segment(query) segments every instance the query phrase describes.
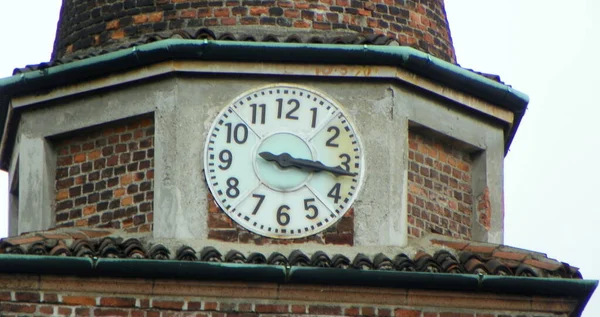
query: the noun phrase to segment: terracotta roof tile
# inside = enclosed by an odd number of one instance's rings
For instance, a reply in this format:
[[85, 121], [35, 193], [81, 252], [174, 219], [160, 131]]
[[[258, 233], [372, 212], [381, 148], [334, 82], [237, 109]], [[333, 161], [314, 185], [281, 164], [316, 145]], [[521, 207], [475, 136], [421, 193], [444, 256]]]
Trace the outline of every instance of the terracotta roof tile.
[[[126, 258], [189, 261], [196, 261], [299, 266], [330, 267], [342, 269], [413, 271], [439, 273], [460, 273], [546, 277], [581, 278], [578, 269], [567, 264], [543, 257], [537, 252], [524, 253], [520, 248], [513, 252], [499, 250], [513, 250], [508, 246], [477, 243], [467, 245], [463, 242], [449, 239], [445, 240], [440, 235], [431, 235], [432, 239], [425, 238], [414, 243], [420, 248], [412, 258], [404, 253], [393, 255], [379, 253], [373, 256], [360, 253], [351, 258], [343, 254], [328, 254], [322, 251], [306, 254], [301, 250], [294, 250], [288, 255], [277, 252], [266, 254], [255, 252], [247, 254], [234, 250], [219, 250], [211, 246], [196, 250], [188, 245], [182, 244], [175, 248], [170, 248], [160, 243], [145, 241], [149, 237], [140, 236], [134, 237], [119, 231], [71, 228], [56, 232], [34, 232], [24, 236], [0, 239], [0, 253], [61, 256], [112, 258]], [[462, 248], [458, 250], [451, 247]]]
[[512, 260], [518, 261], [522, 261], [529, 256], [527, 253], [513, 252], [509, 252], [497, 250], [495, 250], [492, 255], [497, 258]]

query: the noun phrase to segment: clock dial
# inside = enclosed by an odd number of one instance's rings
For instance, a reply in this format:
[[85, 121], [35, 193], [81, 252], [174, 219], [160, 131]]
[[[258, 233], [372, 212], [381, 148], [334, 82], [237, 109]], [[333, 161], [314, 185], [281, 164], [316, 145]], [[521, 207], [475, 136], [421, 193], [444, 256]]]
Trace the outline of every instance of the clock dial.
[[317, 233], [332, 225], [349, 209], [360, 188], [363, 168], [362, 147], [356, 132], [338, 104], [322, 94], [303, 87], [288, 85], [274, 85], [255, 90], [238, 97], [218, 115], [208, 135], [205, 153], [205, 171], [208, 185], [217, 203], [231, 218], [250, 231], [266, 236], [277, 238], [299, 238]]

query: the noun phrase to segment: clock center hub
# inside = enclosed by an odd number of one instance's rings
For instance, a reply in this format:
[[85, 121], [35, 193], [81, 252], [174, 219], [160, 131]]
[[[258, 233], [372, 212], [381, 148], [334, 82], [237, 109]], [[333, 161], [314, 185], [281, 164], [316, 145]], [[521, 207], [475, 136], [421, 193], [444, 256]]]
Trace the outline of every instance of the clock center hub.
[[284, 132], [280, 132], [271, 135], [265, 138], [260, 144], [254, 154], [254, 167], [256, 174], [261, 181], [269, 187], [275, 190], [288, 192], [293, 191], [303, 186], [310, 177], [312, 173], [294, 167], [282, 168], [277, 164], [262, 159], [257, 153], [268, 152], [278, 155], [284, 153], [289, 153], [292, 157], [312, 160], [314, 157], [307, 143], [299, 137], [293, 134]]

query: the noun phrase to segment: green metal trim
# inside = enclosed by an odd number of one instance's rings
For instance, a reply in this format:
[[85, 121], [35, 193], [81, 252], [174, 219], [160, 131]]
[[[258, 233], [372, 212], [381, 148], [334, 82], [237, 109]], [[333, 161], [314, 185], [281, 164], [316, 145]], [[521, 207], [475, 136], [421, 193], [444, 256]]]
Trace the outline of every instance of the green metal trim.
[[[508, 149], [529, 101], [528, 96], [512, 88], [412, 48], [401, 46], [353, 45], [243, 42], [173, 39], [167, 39], [89, 58], [20, 74], [0, 80], [0, 121], [4, 127], [7, 117], [8, 101], [11, 97], [34, 92], [38, 93], [67, 84], [80, 82], [106, 75], [169, 60], [191, 60], [302, 63], [365, 65], [381, 65], [402, 67], [419, 75], [505, 108], [515, 113], [515, 123], [506, 139], [506, 151]], [[0, 140], [4, 132], [0, 128]], [[6, 168], [6, 162], [0, 168]], [[1, 158], [5, 156], [3, 152]]]
[[250, 264], [225, 263], [167, 260], [127, 259], [118, 259], [102, 258], [95, 261], [94, 272], [100, 276], [112, 276], [146, 278], [166, 278], [219, 281], [223, 280], [232, 281], [259, 282], [285, 283], [286, 279], [286, 268], [282, 266]]
[[88, 276], [92, 274], [94, 265], [93, 260], [89, 258], [79, 257], [42, 256], [4, 254], [0, 254], [0, 273], [38, 274], [73, 275], [80, 276], [84, 275]]
[[586, 280], [550, 278], [539, 278], [440, 273], [345, 269], [310, 267], [292, 267], [273, 265], [261, 265], [188, 261], [136, 259], [90, 258], [0, 254], [0, 273], [27, 274], [36, 274], [141, 278], [156, 278], [219, 281], [264, 282], [287, 284], [334, 285], [410, 289], [486, 293], [573, 298], [578, 301], [577, 310], [570, 316], [579, 316], [598, 285], [598, 281]]

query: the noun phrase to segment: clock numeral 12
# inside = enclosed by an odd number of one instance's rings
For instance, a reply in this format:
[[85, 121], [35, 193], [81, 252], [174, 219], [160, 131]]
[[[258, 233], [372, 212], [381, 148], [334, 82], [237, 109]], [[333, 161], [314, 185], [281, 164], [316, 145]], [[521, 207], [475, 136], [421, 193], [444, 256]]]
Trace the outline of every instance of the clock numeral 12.
[[[298, 100], [294, 99], [290, 99], [287, 103], [289, 105], [294, 104], [294, 108], [287, 112], [286, 116], [284, 117], [287, 119], [298, 120], [298, 117], [292, 114], [298, 110], [300, 106], [300, 102]], [[275, 100], [278, 102], [278, 111], [277, 118], [280, 119], [282, 118], [283, 98], [279, 98]]]

